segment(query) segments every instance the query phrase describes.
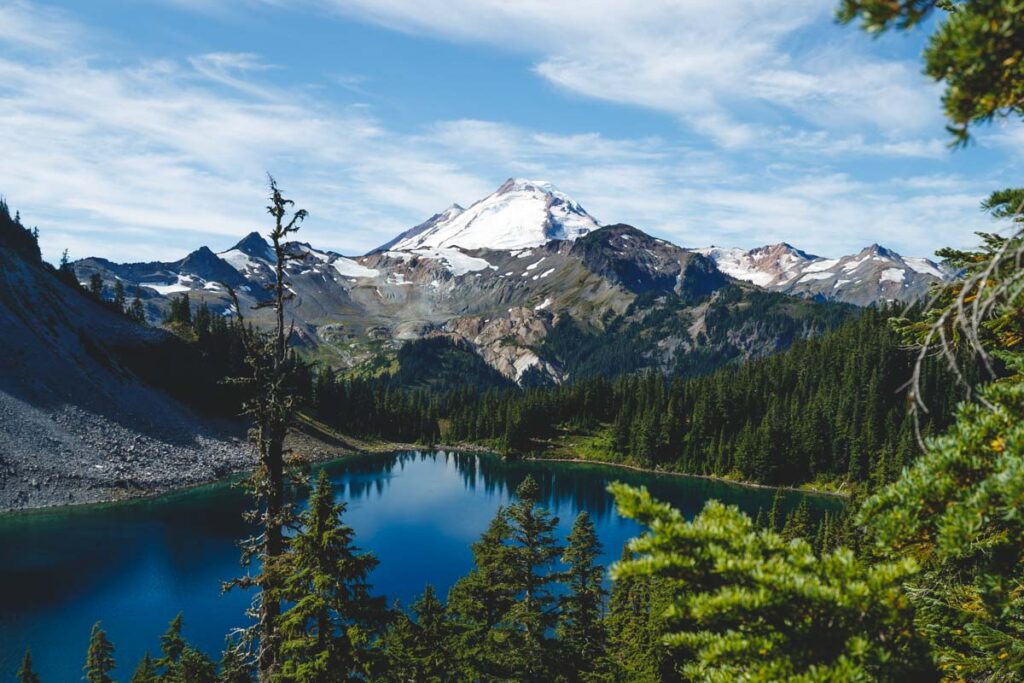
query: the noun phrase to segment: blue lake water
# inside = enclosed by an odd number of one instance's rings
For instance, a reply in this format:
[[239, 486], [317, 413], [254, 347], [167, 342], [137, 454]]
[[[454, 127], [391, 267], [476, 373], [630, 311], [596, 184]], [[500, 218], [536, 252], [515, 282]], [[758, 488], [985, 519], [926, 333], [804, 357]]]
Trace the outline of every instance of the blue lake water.
[[[222, 483], [142, 501], [0, 516], [0, 680], [12, 680], [25, 647], [31, 646], [37, 669], [45, 683], [59, 683], [80, 680], [91, 624], [100, 619], [116, 649], [117, 679], [127, 680], [144, 651], [158, 652], [160, 635], [174, 614], [184, 611], [186, 638], [204, 650], [218, 657], [227, 632], [242, 624], [250, 596], [238, 591], [221, 595], [221, 582], [239, 574], [236, 541], [251, 531], [241, 519], [248, 502], [243, 491]], [[774, 492], [701, 479], [649, 474], [602, 466], [544, 462], [507, 462], [490, 455], [436, 452], [403, 452], [391, 454], [359, 456], [326, 466], [339, 499], [349, 502], [345, 520], [356, 532], [359, 547], [374, 552], [381, 562], [370, 578], [377, 592], [408, 604], [431, 582], [443, 597], [452, 584], [472, 567], [470, 546], [528, 473], [539, 481], [543, 504], [560, 517], [559, 534], [563, 542], [578, 511], [589, 511], [602, 541], [606, 566], [618, 558], [624, 542], [642, 531], [638, 525], [619, 516], [605, 487], [613, 480], [646, 485], [654, 495], [692, 516], [712, 497], [752, 513], [770, 507]], [[833, 498], [810, 497], [815, 510], [838, 509], [842, 503]], [[787, 494], [786, 508], [798, 503], [801, 493]]]

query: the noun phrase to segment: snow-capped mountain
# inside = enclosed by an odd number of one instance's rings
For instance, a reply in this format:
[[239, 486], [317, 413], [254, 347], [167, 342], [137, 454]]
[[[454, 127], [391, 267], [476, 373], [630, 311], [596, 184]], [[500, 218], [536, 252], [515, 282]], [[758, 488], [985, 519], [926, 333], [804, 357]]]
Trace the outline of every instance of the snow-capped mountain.
[[464, 210], [456, 204], [377, 250], [411, 251], [415, 249], [457, 247], [468, 249], [514, 250], [540, 246], [552, 240], [574, 240], [598, 228], [598, 222], [573, 199], [546, 182], [511, 178], [493, 193]]
[[[693, 350], [720, 358], [771, 352], [810, 332], [796, 320], [815, 315], [818, 304], [781, 297], [764, 298], [762, 288], [817, 301], [834, 301], [864, 305], [886, 300], [910, 301], [925, 295], [930, 284], [947, 276], [939, 266], [928, 259], [906, 258], [877, 245], [835, 260], [812, 255], [784, 243], [749, 250], [721, 248], [685, 249], [626, 225], [601, 226], [576, 202], [547, 183], [510, 179], [492, 194], [464, 209], [455, 204], [364, 256], [349, 257], [300, 242], [288, 242], [287, 284], [292, 296], [289, 307], [299, 339], [342, 366], [355, 367], [412, 339], [443, 335], [469, 347], [500, 373], [517, 382], [536, 371], [556, 379], [563, 378], [564, 362], [541, 348], [563, 320], [608, 337], [610, 344], [625, 344], [608, 331], [611, 324], [644, 329], [632, 339], [628, 353], [667, 368]], [[119, 265], [95, 257], [74, 263], [80, 281], [100, 272], [109, 291], [119, 279], [132, 296], [138, 290], [152, 322], [162, 321], [172, 298], [184, 293], [218, 313], [232, 315], [228, 286], [235, 290], [248, 317], [257, 325], [271, 322], [260, 305], [273, 278], [274, 254], [264, 237], [253, 232], [219, 255], [204, 246], [178, 261]], [[738, 299], [778, 309], [757, 323], [721, 313]], [[564, 339], [550, 348], [578, 348]]]
[[854, 254], [832, 259], [808, 254], [783, 242], [746, 251], [736, 248], [710, 247], [694, 250], [716, 261], [718, 268], [732, 277], [776, 291], [807, 297], [865, 305], [878, 301], [910, 301], [924, 296], [933, 282], [950, 279], [951, 275], [938, 264], [926, 258], [903, 256], [876, 243]]
[[808, 254], [786, 243], [781, 243], [748, 250], [713, 246], [694, 250], [713, 259], [721, 271], [732, 277], [764, 287], [770, 287], [788, 282], [798, 275], [806, 265], [819, 258]]

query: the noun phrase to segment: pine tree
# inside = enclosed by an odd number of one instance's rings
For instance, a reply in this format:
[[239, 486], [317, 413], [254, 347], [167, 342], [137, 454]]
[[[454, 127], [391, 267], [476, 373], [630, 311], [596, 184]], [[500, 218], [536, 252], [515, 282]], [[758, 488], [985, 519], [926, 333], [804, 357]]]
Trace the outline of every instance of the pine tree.
[[386, 664], [380, 680], [389, 683], [404, 683], [411, 680], [420, 683], [444, 683], [456, 677], [452, 665], [454, 656], [450, 649], [450, 630], [445, 607], [437, 598], [432, 586], [428, 584], [423, 594], [411, 607], [415, 621], [400, 611], [384, 638], [383, 644], [386, 655]]
[[126, 297], [123, 283], [120, 278], [115, 278], [113, 304], [117, 311], [122, 314], [126, 312]]
[[89, 282], [89, 293], [96, 299], [101, 300], [103, 292], [103, 280], [102, 276], [99, 272], [95, 272], [90, 275]]
[[512, 564], [512, 584], [518, 598], [497, 626], [499, 641], [503, 643], [497, 655], [511, 676], [524, 681], [550, 681], [557, 667], [555, 645], [547, 633], [557, 625], [556, 599], [551, 589], [558, 576], [549, 570], [562, 551], [553, 535], [559, 519], [538, 505], [539, 491], [537, 483], [531, 476], [527, 476], [516, 490], [517, 501], [509, 507], [512, 548], [510, 556]]
[[29, 650], [25, 650], [21, 665], [16, 675], [19, 683], [40, 683], [40, 679], [33, 669], [31, 654]]
[[113, 644], [107, 639], [106, 634], [100, 627], [100, 622], [96, 622], [92, 628], [85, 666], [83, 667], [84, 677], [87, 683], [113, 683], [111, 673], [115, 667], [114, 650]]
[[157, 683], [160, 679], [157, 673], [155, 663], [147, 650], [133, 674], [130, 683]]
[[143, 324], [146, 322], [145, 309], [141, 299], [141, 288], [137, 285], [134, 291], [134, 296], [128, 311], [128, 317], [138, 323]]
[[569, 593], [560, 599], [560, 613], [557, 634], [564, 657], [562, 661], [564, 673], [568, 680], [583, 680], [605, 654], [606, 635], [602, 618], [602, 613], [606, 592], [603, 586], [604, 568], [596, 563], [602, 550], [593, 525], [586, 511], [578, 513], [561, 560], [570, 567], [563, 577]]
[[188, 645], [182, 636], [183, 614], [179, 612], [170, 622], [167, 629], [160, 639], [162, 656], [155, 661], [155, 666], [162, 670], [162, 676], [167, 677], [175, 675], [183, 653]]
[[280, 669], [274, 680], [299, 682], [335, 680], [340, 677], [357, 677], [368, 670], [370, 653], [366, 645], [382, 619], [383, 600], [371, 597], [367, 577], [378, 561], [370, 554], [360, 553], [354, 544], [354, 531], [340, 521], [346, 506], [333, 500], [332, 486], [325, 470], [321, 470], [309, 501], [309, 508], [300, 516], [301, 530], [291, 541], [289, 550], [281, 559], [283, 572], [286, 576], [282, 596], [291, 605], [280, 617], [278, 624], [280, 639]]

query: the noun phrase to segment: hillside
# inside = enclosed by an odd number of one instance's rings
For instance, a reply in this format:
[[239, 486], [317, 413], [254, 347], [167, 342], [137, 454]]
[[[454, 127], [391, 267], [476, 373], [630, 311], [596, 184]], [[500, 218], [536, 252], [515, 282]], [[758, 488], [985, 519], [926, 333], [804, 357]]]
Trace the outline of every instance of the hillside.
[[0, 401], [0, 510], [66, 503], [91, 502], [207, 481], [247, 466], [250, 451], [238, 424], [208, 419], [140, 380], [122, 359], [157, 349], [171, 341], [169, 333], [135, 324], [59, 280], [49, 267], [24, 258], [21, 253], [4, 245], [0, 268]]

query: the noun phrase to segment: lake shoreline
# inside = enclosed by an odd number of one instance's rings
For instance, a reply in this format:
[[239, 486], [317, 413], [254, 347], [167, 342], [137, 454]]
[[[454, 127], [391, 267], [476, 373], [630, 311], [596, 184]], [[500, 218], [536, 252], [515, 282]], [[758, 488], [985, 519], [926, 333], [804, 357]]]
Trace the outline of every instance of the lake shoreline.
[[[495, 453], [493, 448], [471, 443], [439, 444], [424, 445], [386, 441], [364, 441], [320, 431], [315, 437], [308, 432], [302, 432], [303, 437], [288, 445], [293, 449], [309, 452], [308, 463], [313, 466], [337, 463], [353, 457], [386, 453], [394, 451], [443, 450], [470, 453]], [[221, 476], [177, 486], [167, 486], [150, 489], [115, 489], [116, 493], [91, 500], [49, 504], [0, 510], [0, 517], [53, 513], [134, 502], [141, 502], [191, 491], [208, 486], [228, 483], [253, 470], [247, 466], [227, 472]], [[648, 468], [610, 461], [568, 457], [547, 457], [523, 455], [516, 459], [526, 462], [544, 462], [595, 465], [629, 470], [639, 473], [705, 480], [762, 490], [778, 490], [809, 495], [820, 495], [847, 500], [851, 493], [789, 486], [776, 486], [716, 476]]]
[[589, 464], [626, 469], [642, 473], [672, 476], [686, 478], [701, 479], [750, 488], [766, 490], [778, 490], [811, 495], [820, 495], [844, 499], [848, 499], [851, 494], [847, 492], [789, 486], [770, 485], [754, 482], [731, 479], [719, 476], [680, 472], [642, 467], [634, 465], [609, 461], [567, 457], [563, 458], [555, 457], [546, 457], [528, 456], [521, 458], [525, 461], [550, 462], [562, 462], [580, 464]]
[[[356, 456], [378, 454], [395, 451], [428, 450], [443, 450], [479, 453], [493, 453], [492, 449], [476, 444], [436, 444], [432, 445], [414, 444], [386, 441], [364, 441], [325, 430], [318, 424], [314, 429], [302, 429], [291, 432], [286, 447], [305, 454], [307, 462], [312, 466], [331, 464]], [[134, 502], [141, 502], [187, 492], [207, 486], [228, 483], [253, 471], [254, 460], [242, 466], [223, 470], [216, 476], [176, 485], [160, 485], [144, 488], [118, 487], [91, 488], [99, 495], [89, 498], [70, 501], [44, 500], [41, 504], [16, 507], [0, 507], [0, 517], [54, 513]], [[308, 428], [311, 423], [300, 423]]]

